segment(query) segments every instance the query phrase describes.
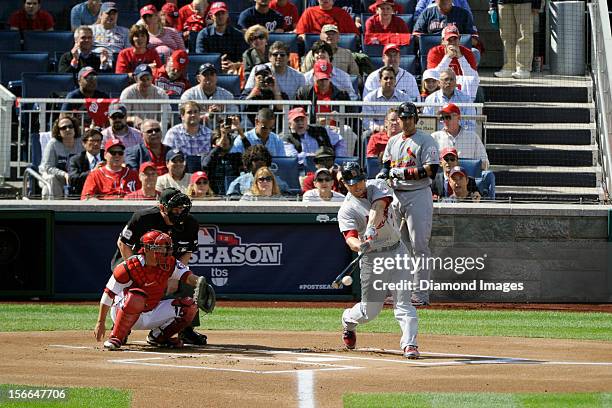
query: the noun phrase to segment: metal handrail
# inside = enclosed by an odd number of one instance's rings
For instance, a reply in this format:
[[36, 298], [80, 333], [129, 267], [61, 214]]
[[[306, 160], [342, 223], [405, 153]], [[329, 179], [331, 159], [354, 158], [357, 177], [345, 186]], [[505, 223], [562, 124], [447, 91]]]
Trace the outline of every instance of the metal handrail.
[[[39, 173], [34, 170], [30, 168], [25, 168], [24, 172], [22, 192], [22, 197], [24, 197], [24, 199], [28, 197], [27, 190], [27, 185], [28, 177], [26, 177], [26, 175], [30, 175], [36, 179], [47, 188], [47, 192], [48, 191], [52, 194], [50, 186], [50, 183], [43, 178]], [[52, 196], [49, 198], [53, 198]]]

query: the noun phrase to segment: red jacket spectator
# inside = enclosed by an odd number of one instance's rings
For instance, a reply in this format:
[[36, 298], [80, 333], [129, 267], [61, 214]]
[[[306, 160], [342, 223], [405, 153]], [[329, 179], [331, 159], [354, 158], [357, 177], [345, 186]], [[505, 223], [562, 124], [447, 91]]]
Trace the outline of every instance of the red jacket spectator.
[[[353, 20], [347, 12], [341, 8], [337, 7], [333, 7], [327, 10], [323, 10], [320, 6], [314, 6], [306, 9], [300, 18], [296, 26], [295, 32], [298, 34], [307, 34], [312, 33], [319, 34], [323, 26], [327, 24], [332, 24], [337, 26], [341, 34], [344, 33], [353, 33], [359, 35], [360, 33]], [[325, 0], [318, 0], [321, 2]]]
[[381, 22], [379, 15], [374, 15], [366, 21], [365, 33], [410, 33], [408, 27], [404, 21], [400, 18], [396, 16], [392, 16], [391, 23], [386, 27], [384, 27]]
[[[190, 17], [198, 13], [194, 4], [197, 2], [192, 2], [180, 8], [178, 12], [178, 20], [177, 24], [179, 31], [192, 31], [190, 30], [185, 30], [185, 25]], [[201, 2], [206, 5], [204, 16], [208, 16], [209, 11], [210, 7], [210, 2], [205, 1]]]
[[162, 18], [162, 22], [166, 27], [170, 27], [176, 29], [179, 33], [182, 31], [182, 27], [179, 23], [179, 12], [178, 8], [175, 4], [171, 3], [166, 3], [161, 7], [160, 17]]
[[270, 0], [269, 7], [284, 16], [285, 24], [285, 31], [293, 31], [299, 19], [298, 8], [289, 0], [285, 0], [285, 5], [280, 5], [278, 0]]
[[385, 149], [390, 138], [386, 130], [384, 130], [379, 132], [372, 134], [368, 142], [366, 153], [366, 157], [378, 157], [382, 153], [383, 153]]
[[[437, 67], [440, 63], [444, 57], [446, 52], [444, 45], [439, 45], [430, 49], [427, 56], [427, 69], [433, 69]], [[459, 46], [461, 52], [468, 62], [473, 69], [477, 71], [477, 62], [475, 57], [470, 49], [463, 46]], [[462, 71], [457, 58], [452, 58], [449, 67], [452, 68], [456, 75], [463, 75]]]
[[90, 172], [86, 180], [82, 190], [81, 199], [93, 198], [104, 199], [121, 199], [126, 195], [141, 188], [141, 184], [137, 172], [127, 167], [123, 168], [117, 172], [113, 172], [106, 167], [101, 167]]
[[24, 1], [24, 7], [21, 9], [14, 12], [9, 18], [8, 22], [10, 29], [24, 31], [24, 30], [47, 31], [53, 30], [54, 26], [54, 20], [51, 14], [45, 11], [40, 9], [40, 0], [29, 0], [29, 2]]
[[157, 67], [161, 67], [162, 65], [159, 55], [154, 48], [149, 48], [142, 54], [136, 54], [134, 47], [123, 49], [118, 55], [115, 72], [118, 74], [127, 73], [132, 73], [137, 66], [141, 64], [148, 64], [155, 63]]

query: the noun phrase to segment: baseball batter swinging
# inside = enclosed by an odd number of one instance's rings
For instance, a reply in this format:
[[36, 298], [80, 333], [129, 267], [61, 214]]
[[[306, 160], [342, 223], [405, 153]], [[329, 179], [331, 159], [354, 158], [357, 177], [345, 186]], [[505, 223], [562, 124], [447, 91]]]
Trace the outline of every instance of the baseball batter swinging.
[[[390, 138], [383, 155], [383, 168], [375, 178], [389, 179], [396, 198], [394, 204], [399, 217], [404, 218], [408, 232], [413, 256], [426, 258], [430, 256], [429, 241], [431, 236], [433, 209], [432, 195], [430, 185], [438, 169], [439, 163], [438, 146], [434, 139], [428, 134], [415, 128], [418, 121], [418, 112], [416, 106], [410, 102], [403, 102], [398, 109], [398, 115], [402, 123], [402, 132]], [[418, 262], [419, 267], [413, 271], [413, 280], [415, 287], [412, 297], [412, 301], [415, 306], [429, 304], [429, 291], [419, 289], [419, 282], [423, 280], [428, 281], [431, 275], [426, 262]]]
[[[367, 322], [375, 318], [381, 312], [387, 292], [391, 292], [394, 303], [394, 315], [402, 330], [400, 345], [406, 358], [415, 359], [419, 357], [417, 341], [418, 322], [417, 313], [410, 300], [411, 291], [400, 283], [411, 281], [410, 270], [395, 264], [390, 267], [374, 268], [375, 264], [382, 265], [377, 260], [394, 259], [398, 256], [403, 258], [407, 253], [407, 248], [400, 239], [400, 235], [393, 211], [389, 211], [394, 196], [388, 185], [382, 180], [368, 180], [357, 162], [348, 162], [341, 167], [341, 177], [349, 192], [341, 206], [338, 215], [339, 227], [345, 238], [347, 244], [353, 252], [364, 253], [360, 266], [361, 292], [361, 302], [344, 311], [342, 318], [344, 344], [349, 349], [354, 349], [356, 344], [356, 335], [355, 330], [358, 324]], [[389, 283], [400, 284], [394, 289], [387, 287]]]
[[[179, 347], [183, 345], [181, 340], [173, 336], [189, 325], [195, 316], [198, 306], [192, 297], [161, 300], [165, 293], [170, 278], [177, 279], [193, 287], [208, 288], [205, 279], [192, 274], [189, 268], [172, 256], [172, 240], [168, 234], [154, 230], [143, 235], [140, 241], [142, 249], [136, 254], [116, 266], [104, 290], [100, 303], [98, 320], [94, 330], [94, 335], [99, 342], [104, 338], [106, 330], [106, 319], [109, 309], [114, 323], [110, 336], [104, 343], [104, 347], [111, 350], [117, 350], [124, 344], [128, 335], [132, 329], [151, 329], [146, 341], [152, 345], [162, 347]], [[214, 307], [214, 292], [211, 287], [212, 301], [203, 309], [212, 311]], [[203, 303], [207, 303], [208, 297]]]

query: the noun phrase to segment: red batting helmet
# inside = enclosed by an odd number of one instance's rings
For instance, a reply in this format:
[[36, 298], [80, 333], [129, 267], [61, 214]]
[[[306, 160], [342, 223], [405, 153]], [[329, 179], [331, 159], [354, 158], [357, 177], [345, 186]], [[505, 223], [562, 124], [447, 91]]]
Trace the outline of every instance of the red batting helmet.
[[141, 236], [141, 243], [142, 247], [145, 252], [153, 252], [158, 266], [165, 271], [169, 271], [174, 266], [173, 247], [172, 240], [169, 235], [157, 230], [152, 230]]

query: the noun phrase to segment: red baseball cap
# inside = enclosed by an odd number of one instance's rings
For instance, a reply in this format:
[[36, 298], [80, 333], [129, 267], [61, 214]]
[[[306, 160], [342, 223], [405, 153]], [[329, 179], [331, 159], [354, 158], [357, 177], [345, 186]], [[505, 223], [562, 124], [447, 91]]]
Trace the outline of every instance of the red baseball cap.
[[454, 24], [449, 24], [442, 30], [442, 34], [443, 40], [447, 40], [452, 37], [460, 37], [460, 34], [458, 29], [456, 25]]
[[146, 169], [151, 168], [152, 168], [157, 171], [157, 168], [153, 162], [149, 161], [145, 162], [143, 162], [139, 167], [139, 173], [144, 173]]
[[461, 174], [465, 177], [468, 177], [467, 171], [462, 167], [460, 166], [455, 166], [450, 170], [449, 177], [451, 177], [455, 174]]
[[305, 109], [301, 107], [296, 108], [292, 109], [288, 112], [288, 118], [291, 122], [297, 118], [302, 117], [307, 117], [307, 115]]
[[223, 2], [214, 2], [210, 7], [209, 13], [211, 16], [216, 14], [217, 12], [222, 11], [228, 12], [228, 10], [227, 5]]
[[396, 44], [392, 43], [390, 43], [386, 45], [383, 50], [382, 55], [385, 55], [388, 51], [393, 50], [397, 51], [399, 54], [400, 50], [400, 46]]
[[140, 16], [143, 17], [146, 15], [152, 15], [157, 14], [158, 11], [157, 10], [155, 6], [151, 4], [150, 4], [143, 6], [140, 10]]
[[172, 53], [170, 59], [171, 57], [172, 63], [174, 68], [178, 70], [182, 70], [188, 66], [189, 60], [187, 52], [184, 50], [179, 50], [176, 50]]
[[124, 150], [125, 150], [125, 147], [121, 140], [116, 138], [112, 138], [108, 140], [107, 140], [104, 147], [104, 150], [107, 151], [114, 147], [119, 146]]
[[438, 111], [438, 114], [446, 113], [449, 114], [456, 114], [460, 116], [461, 112], [458, 106], [457, 106], [453, 103], [449, 103], [445, 105]]
[[330, 79], [333, 68], [332, 64], [328, 61], [320, 59], [315, 62], [313, 70], [316, 79]]
[[388, 4], [392, 6], [393, 8], [395, 5], [394, 0], [376, 0], [374, 6], [377, 7], [383, 4]]
[[458, 157], [458, 153], [455, 147], [446, 147], [440, 151], [440, 158], [443, 158], [448, 155], [453, 155], [456, 157]]
[[162, 6], [161, 10], [165, 13], [166, 17], [171, 24], [175, 24], [174, 23], [179, 16], [178, 9], [176, 5], [172, 3], [166, 3]]
[[190, 182], [192, 184], [196, 184], [200, 179], [208, 180], [208, 177], [206, 172], [202, 171], [198, 171], [194, 173], [193, 173], [191, 177]]

